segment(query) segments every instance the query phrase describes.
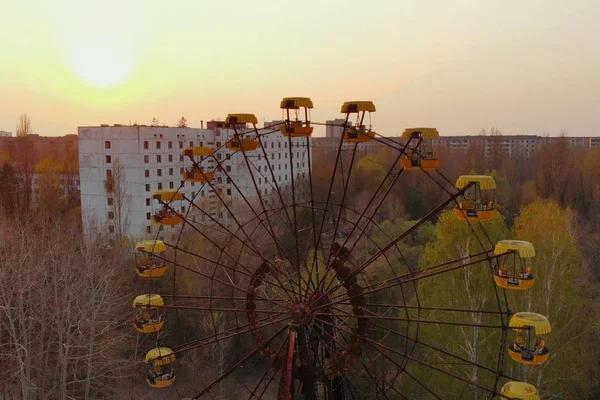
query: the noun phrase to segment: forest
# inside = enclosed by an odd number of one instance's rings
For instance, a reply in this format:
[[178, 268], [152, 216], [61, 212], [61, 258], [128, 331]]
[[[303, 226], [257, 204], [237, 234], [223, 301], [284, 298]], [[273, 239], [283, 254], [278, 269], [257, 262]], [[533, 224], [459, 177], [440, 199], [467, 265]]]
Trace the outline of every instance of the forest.
[[[91, 244], [82, 239], [79, 212], [76, 195], [61, 184], [61, 171], [77, 169], [69, 160], [51, 154], [30, 167], [42, 182], [34, 194], [24, 184], [28, 174], [18, 171], [22, 155], [1, 154], [0, 184], [3, 188], [0, 199], [0, 399], [153, 399], [189, 397], [241, 359], [254, 344], [250, 335], [225, 340], [217, 346], [190, 350], [177, 361], [178, 382], [171, 389], [153, 390], [144, 383], [144, 353], [158, 342], [175, 345], [212, 332], [227, 332], [235, 324], [223, 314], [166, 309], [167, 324], [157, 337], [140, 336], [132, 329], [132, 298], [148, 289], [147, 284], [135, 276], [134, 241], [101, 233]], [[491, 243], [508, 238], [531, 241], [537, 252], [532, 264], [538, 280], [530, 291], [506, 293], [513, 311], [533, 311], [549, 317], [554, 330], [546, 337], [552, 352], [548, 361], [540, 366], [525, 366], [506, 360], [504, 374], [535, 384], [543, 399], [600, 399], [600, 245], [600, 149], [571, 149], [565, 139], [543, 146], [531, 158], [511, 159], [499, 152], [485, 155], [475, 149], [468, 151], [438, 151], [440, 173], [452, 183], [462, 174], [490, 174], [497, 183], [496, 198], [500, 213], [483, 227]], [[376, 295], [377, 302], [416, 306], [417, 298], [425, 320], [465, 323], [494, 324], [499, 317], [491, 313], [495, 294], [488, 269], [458, 269], [440, 278], [403, 286], [402, 293], [387, 290]], [[388, 261], [374, 263], [359, 277], [366, 282], [393, 278], [387, 267], [408, 273], [486, 250], [478, 238], [485, 234], [458, 221], [448, 206], [387, 252]], [[384, 202], [373, 216], [369, 238], [360, 238], [350, 261], [356, 266], [388, 241], [406, 231], [449, 196], [421, 171], [398, 175]], [[424, 347], [413, 348], [412, 357], [442, 366], [444, 370], [474, 382], [489, 383], [495, 376], [471, 364], [491, 365], [497, 360], [501, 331], [451, 325], [431, 324], [419, 328], [419, 340], [433, 346], [442, 342], [447, 353], [460, 354], [469, 364]], [[479, 389], [411, 361], [402, 375], [393, 373], [403, 357], [376, 358], [366, 349], [363, 361], [381, 374], [382, 386], [391, 386], [383, 398], [487, 398]], [[349, 174], [348, 197], [341, 200], [348, 209], [363, 209], [396, 156], [387, 146], [376, 146], [369, 153], [347, 152], [340, 157]], [[344, 173], [334, 167], [336, 149], [314, 147], [312, 163], [312, 191], [317, 202], [329, 197], [331, 176]], [[259, 359], [216, 386], [208, 398], [229, 399], [248, 398], [248, 388], [257, 378], [255, 370], [267, 365]], [[158, 291], [205, 294], [213, 291], [212, 284], [189, 271], [174, 269], [159, 283]], [[218, 257], [209, 250], [206, 236], [188, 232], [182, 241], [208, 258]], [[376, 339], [391, 331], [402, 331], [412, 335], [410, 325], [392, 319], [370, 333]], [[456, 314], [434, 309], [442, 304], [450, 308], [483, 309], [491, 312]], [[308, 244], [305, 252], [325, 264], [325, 257]], [[228, 251], [241, 250], [234, 242], [222, 244]], [[299, 219], [309, 226], [314, 223], [299, 210]], [[379, 393], [365, 387], [362, 398]], [[208, 261], [195, 264], [198, 269], [208, 268]], [[178, 264], [192, 263], [192, 259], [181, 258]], [[341, 228], [341, 239], [352, 234]], [[355, 380], [360, 387], [363, 378], [359, 374]], [[390, 315], [401, 316], [395, 308]]]

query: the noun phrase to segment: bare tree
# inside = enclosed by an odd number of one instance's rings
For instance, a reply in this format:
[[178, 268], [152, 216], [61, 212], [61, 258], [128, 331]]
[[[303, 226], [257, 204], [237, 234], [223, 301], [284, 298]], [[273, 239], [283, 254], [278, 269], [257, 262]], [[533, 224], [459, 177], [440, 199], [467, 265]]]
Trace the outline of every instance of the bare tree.
[[51, 220], [26, 217], [16, 226], [0, 219], [0, 298], [0, 318], [3, 323], [0, 329], [0, 379], [3, 383], [3, 389], [15, 397], [24, 400], [37, 398], [54, 399], [78, 398], [83, 399], [113, 397], [113, 388], [119, 386], [129, 374], [130, 363], [121, 356], [131, 342], [132, 332], [126, 323], [130, 296], [124, 297], [122, 270], [126, 259], [120, 251], [109, 249], [103, 237], [87, 247], [78, 235], [73, 235], [77, 230], [64, 220]]
[[31, 126], [31, 120], [27, 113], [23, 113], [20, 117], [19, 122], [16, 128], [16, 133], [18, 144], [18, 148], [21, 153], [19, 158], [23, 166], [23, 170], [24, 182], [22, 182], [24, 198], [24, 208], [29, 209], [31, 202], [31, 170], [29, 153], [30, 149], [28, 145], [28, 136], [33, 133]]
[[183, 115], [178, 122], [177, 127], [182, 128], [186, 128], [188, 127], [187, 122], [187, 120]]
[[120, 241], [127, 232], [128, 232], [130, 223], [129, 216], [131, 196], [128, 192], [128, 184], [126, 174], [126, 169], [122, 160], [117, 156], [114, 161], [111, 174], [105, 182], [105, 189], [108, 195], [112, 200], [112, 211], [114, 214], [114, 221], [115, 231]]
[[160, 126], [159, 125], [159, 119], [155, 117], [152, 120], [151, 126], [156, 127]]

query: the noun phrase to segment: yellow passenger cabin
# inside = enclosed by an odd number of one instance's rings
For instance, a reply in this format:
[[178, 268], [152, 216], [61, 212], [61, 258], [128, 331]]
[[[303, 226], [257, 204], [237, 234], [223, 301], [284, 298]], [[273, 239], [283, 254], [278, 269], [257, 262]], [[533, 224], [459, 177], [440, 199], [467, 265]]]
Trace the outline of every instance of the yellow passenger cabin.
[[[153, 200], [153, 209], [152, 222], [156, 225], [174, 226], [182, 223], [183, 219], [177, 210], [181, 207], [181, 203], [183, 199], [183, 195], [181, 192], [173, 190], [161, 190], [153, 193], [151, 197]], [[155, 203], [159, 204], [155, 209]]]
[[546, 345], [545, 336], [551, 332], [551, 326], [549, 320], [544, 315], [528, 312], [518, 312], [511, 317], [509, 324], [517, 333], [515, 341], [509, 345], [508, 351], [512, 359], [522, 364], [529, 365], [538, 365], [543, 363], [549, 358], [549, 351]]
[[215, 171], [209, 172], [204, 170], [206, 169], [202, 164], [204, 160], [213, 155], [213, 151], [211, 148], [203, 146], [204, 147], [189, 147], [184, 149], [182, 153], [184, 157], [184, 171], [182, 175], [184, 179], [189, 182], [196, 182], [205, 183], [214, 180], [215, 176]]
[[496, 188], [496, 184], [494, 180], [491, 176], [479, 175], [463, 175], [458, 178], [456, 185], [456, 189], [463, 189], [470, 185], [464, 194], [462, 199], [454, 209], [456, 216], [460, 219], [472, 221], [480, 221], [482, 222], [491, 220], [496, 215], [496, 209], [494, 196], [494, 192]]
[[313, 107], [313, 103], [311, 99], [306, 97], [286, 97], [281, 101], [280, 106], [284, 115], [285, 124], [280, 127], [281, 134], [286, 137], [307, 137], [312, 135], [313, 131], [310, 121], [310, 111]]
[[501, 395], [512, 400], [541, 400], [537, 390], [535, 386], [525, 382], [517, 382], [513, 381], [507, 383], [502, 387], [501, 391]]
[[176, 360], [176, 356], [174, 351], [167, 347], [158, 347], [151, 350], [146, 354], [145, 361], [147, 365], [147, 369], [146, 380], [149, 385], [154, 388], [163, 388], [171, 386], [175, 381], [174, 363]]
[[[346, 115], [343, 133], [343, 142], [354, 143], [371, 142], [375, 136], [376, 132], [372, 131], [371, 117], [371, 113], [376, 111], [376, 107], [372, 101], [351, 101], [343, 103], [340, 111]], [[355, 122], [349, 121], [353, 114], [356, 114], [356, 118]], [[364, 118], [368, 116], [368, 125]]]
[[[256, 126], [258, 122], [256, 116], [253, 114], [247, 114], [240, 113], [236, 114], [228, 114], [225, 122], [229, 127], [233, 129], [235, 133], [233, 138], [226, 142], [226, 148], [232, 151], [255, 151], [259, 147], [258, 132]], [[252, 124], [252, 128], [248, 128], [248, 124]]]
[[145, 240], [137, 243], [135, 249], [136, 273], [141, 277], [149, 278], [161, 276], [166, 272], [167, 266], [164, 260], [164, 254], [166, 251], [166, 245], [160, 240]]
[[435, 170], [439, 167], [439, 162], [433, 149], [432, 141], [439, 138], [439, 134], [436, 128], [407, 128], [402, 135], [402, 139], [406, 144], [405, 153], [401, 159], [401, 166], [405, 169], [411, 171], [430, 171]]
[[502, 240], [497, 243], [494, 250], [494, 254], [498, 256], [496, 267], [494, 273], [494, 281], [499, 286], [507, 289], [522, 290], [526, 290], [532, 287], [535, 281], [532, 267], [531, 260], [535, 255], [535, 248], [530, 242], [518, 240]]
[[160, 307], [164, 306], [164, 302], [161, 296], [157, 294], [144, 294], [138, 296], [134, 299], [133, 306], [135, 309], [135, 315], [133, 323], [134, 328], [139, 332], [144, 333], [150, 333], [158, 331], [163, 327], [164, 323], [160, 309]]

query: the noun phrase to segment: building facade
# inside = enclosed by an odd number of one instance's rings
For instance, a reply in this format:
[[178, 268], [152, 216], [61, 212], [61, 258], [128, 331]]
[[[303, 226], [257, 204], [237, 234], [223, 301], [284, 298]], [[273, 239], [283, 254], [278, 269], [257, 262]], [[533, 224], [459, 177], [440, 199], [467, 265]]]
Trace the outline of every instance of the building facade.
[[[261, 145], [256, 151], [243, 153], [231, 151], [224, 146], [233, 136], [234, 132], [223, 124], [212, 121], [206, 124], [213, 129], [179, 128], [142, 126], [108, 126], [78, 127], [81, 204], [84, 234], [100, 229], [135, 237], [149, 237], [155, 234], [157, 228], [151, 223], [152, 214], [157, 210], [158, 203], [151, 199], [152, 193], [161, 190], [179, 190], [186, 199], [173, 205], [177, 211], [193, 221], [210, 223], [211, 218], [231, 228], [235, 222], [230, 212], [239, 213], [236, 217], [238, 221], [249, 213], [248, 201], [275, 205], [283, 192], [291, 185], [293, 172], [295, 185], [301, 184], [303, 178], [308, 177], [310, 146], [306, 146], [305, 138], [291, 138], [292, 148], [288, 146], [290, 139], [272, 130], [259, 130]], [[182, 176], [185, 167], [191, 167], [189, 159], [183, 157], [182, 152], [186, 147], [203, 147], [209, 147], [215, 150], [215, 159], [208, 159], [202, 163], [206, 171], [215, 171], [215, 178], [210, 184], [195, 182], [186, 182]], [[176, 226], [171, 228], [165, 227], [165, 233], [178, 231], [180, 227]], [[116, 190], [117, 183], [127, 190]], [[116, 221], [119, 215], [127, 219]], [[116, 209], [117, 204], [126, 209]], [[118, 191], [120, 198], [114, 198]]]

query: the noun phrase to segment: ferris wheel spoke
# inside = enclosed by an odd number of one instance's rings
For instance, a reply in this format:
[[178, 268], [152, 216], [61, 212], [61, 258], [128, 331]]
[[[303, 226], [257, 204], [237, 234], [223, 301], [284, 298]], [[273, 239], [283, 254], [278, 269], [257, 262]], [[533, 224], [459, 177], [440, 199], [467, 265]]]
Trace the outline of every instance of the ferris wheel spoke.
[[[154, 257], [160, 260], [167, 261], [171, 264], [175, 266], [196, 274], [201, 276], [210, 280], [211, 284], [214, 282], [217, 282], [225, 286], [238, 291], [242, 293], [247, 293], [247, 289], [242, 288], [236, 285], [226, 281], [207, 274], [197, 270], [195, 270], [180, 263], [176, 262], [172, 260], [168, 260], [164, 257], [154, 253]], [[257, 299], [261, 299], [268, 302], [278, 305], [277, 301], [271, 300], [271, 299], [259, 296], [256, 296]]]
[[[344, 247], [352, 236], [356, 227], [360, 225], [368, 210], [372, 208], [371, 205], [377, 198], [389, 177], [395, 169], [402, 155], [405, 154], [405, 149], [408, 143], [400, 151], [386, 174], [376, 189], [368, 202], [367, 202], [356, 223], [341, 246]], [[370, 217], [367, 217], [367, 224], [377, 212], [387, 197], [396, 182], [404, 170], [402, 167], [389, 184], [378, 202], [372, 211]], [[350, 254], [365, 232], [363, 229], [359, 234], [350, 250]], [[330, 288], [328, 287], [323, 291], [327, 292]]]
[[[410, 360], [436, 371], [440, 372], [451, 377], [475, 387], [477, 387], [495, 395], [496, 394], [495, 390], [488, 388], [477, 383], [473, 381], [459, 376], [451, 372], [442, 369], [417, 358], [411, 355], [403, 353], [393, 348], [383, 344], [377, 341], [372, 340], [365, 336], [361, 336], [362, 340], [369, 344], [374, 345], [388, 352], [393, 353]], [[338, 325], [337, 329], [349, 332], [348, 330]], [[489, 327], [500, 328], [504, 329], [504, 327], [490, 326], [486, 326]], [[480, 326], [481, 327], [487, 327], [485, 326]]]
[[[473, 185], [469, 183], [462, 189], [431, 211], [411, 227], [394, 239], [389, 243], [352, 271], [351, 276], [355, 276], [365, 269], [375, 261], [382, 256], [382, 254], [388, 250], [415, 230], [442, 210], [457, 197], [462, 194]], [[341, 286], [341, 284], [337, 284], [332, 288], [326, 291], [323, 297], [328, 296]]]
[[[329, 303], [316, 306], [315, 310], [321, 309], [333, 304], [338, 304], [360, 296], [364, 296], [375, 293], [400, 285], [417, 281], [426, 278], [434, 276], [457, 269], [466, 268], [481, 263], [490, 259], [496, 258], [499, 256], [487, 256], [485, 259], [468, 262], [453, 266], [446, 263], [409, 273], [408, 276], [412, 275], [414, 277], [407, 277], [405, 280], [403, 276], [386, 280], [382, 282], [377, 286], [373, 285], [370, 286], [369, 290], [363, 290], [361, 294], [357, 295], [344, 297], [343, 295], [336, 298]], [[440, 265], [446, 267], [443, 269], [438, 269]], [[432, 272], [428, 272], [434, 269], [436, 270]]]
[[[279, 358], [279, 356], [283, 350], [289, 342], [289, 337], [287, 337], [282, 343], [275, 354], [275, 356], [271, 358], [268, 365], [260, 379], [258, 381], [255, 387], [251, 392], [248, 400], [261, 399], [263, 395], [273, 381], [277, 373], [276, 371], [270, 372], [274, 369], [273, 367]], [[257, 397], [255, 394], [265, 379], [267, 375], [269, 375], [269, 379], [262, 391]]]
[[199, 393], [192, 398], [194, 399], [198, 399], [202, 396], [210, 391], [211, 389], [228, 376], [235, 371], [249, 359], [256, 354], [263, 348], [269, 344], [278, 336], [288, 328], [287, 326], [283, 326], [261, 344], [253, 349], [252, 351], [235, 364], [219, 377], [215, 380]]
[[[409, 340], [415, 343], [415, 345], [420, 345], [451, 357], [482, 369], [488, 372], [495, 373], [497, 372], [493, 369], [464, 358], [448, 351], [432, 345], [426, 343], [422, 341], [401, 333], [393, 329], [384, 326], [376, 322], [372, 322], [373, 325], [390, 333], [402, 338], [402, 339]], [[503, 376], [512, 380], [516, 379], [507, 375], [501, 374]]]
[[[218, 267], [224, 268], [248, 277], [252, 277], [253, 275], [249, 270], [249, 269], [239, 262], [239, 257], [235, 260], [233, 256], [229, 255], [228, 256], [233, 259], [236, 264], [243, 268], [243, 270], [238, 270], [234, 267], [228, 265], [201, 255], [192, 251], [188, 250], [182, 248], [165, 242], [165, 246], [173, 248], [186, 254], [208, 262], [213, 264]], [[271, 281], [266, 280], [264, 282], [271, 285], [285, 290], [281, 282], [276, 283]], [[224, 250], [221, 254], [225, 254]]]
[[[259, 329], [274, 325], [290, 319], [289, 315], [288, 316], [280, 317], [274, 320], [269, 320], [273, 317], [264, 318], [268, 321], [257, 325], [248, 324], [241, 330], [237, 327], [225, 332], [216, 332], [202, 339], [187, 343], [176, 348], [174, 353], [182, 353], [197, 348], [201, 348], [210, 345], [248, 333], [256, 329]], [[286, 328], [288, 324], [283, 324], [282, 330]], [[232, 334], [228, 332], [233, 331]]]

